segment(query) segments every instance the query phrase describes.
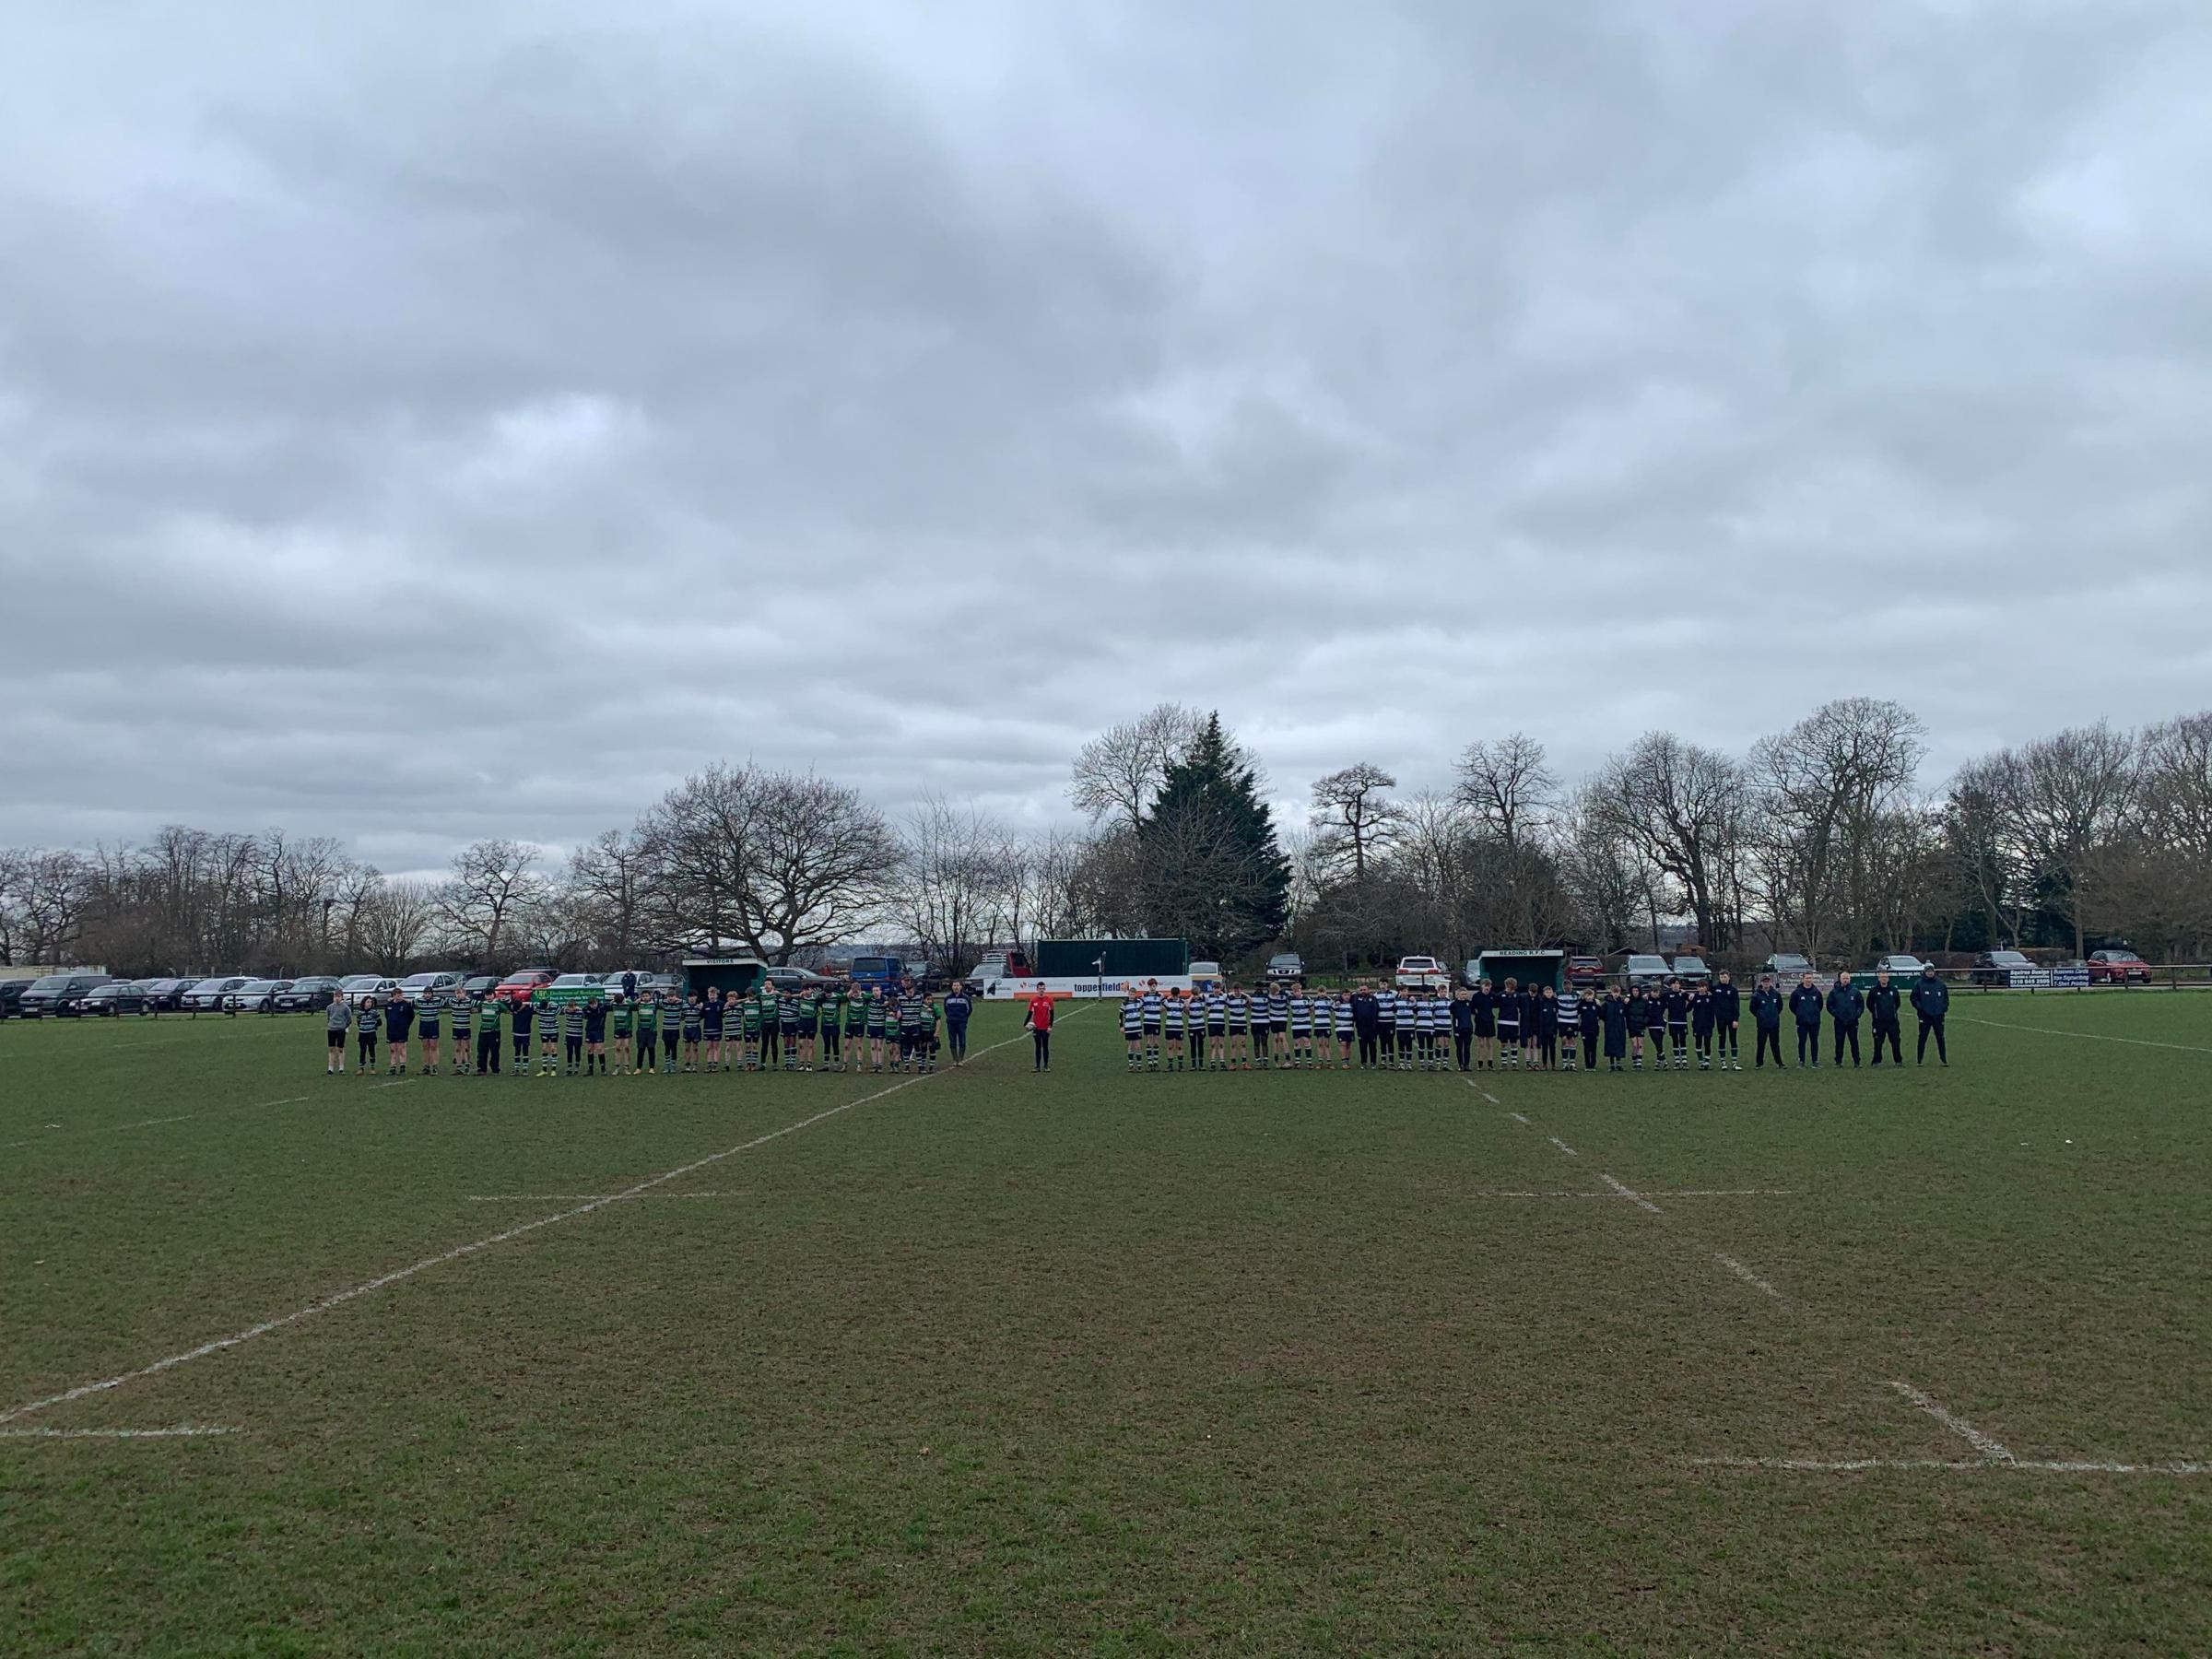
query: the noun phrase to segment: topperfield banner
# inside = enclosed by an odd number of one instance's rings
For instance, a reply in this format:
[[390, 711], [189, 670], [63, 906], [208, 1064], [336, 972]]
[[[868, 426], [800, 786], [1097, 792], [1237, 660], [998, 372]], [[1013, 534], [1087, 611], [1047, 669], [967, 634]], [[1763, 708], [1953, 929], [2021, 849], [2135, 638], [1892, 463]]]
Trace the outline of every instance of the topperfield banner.
[[1001, 979], [989, 982], [983, 994], [990, 1000], [1027, 1000], [1041, 992], [1051, 997], [1122, 999], [1132, 989], [1192, 989], [1194, 982], [1187, 975], [1144, 976], [1135, 979], [1112, 975], [1105, 976]]

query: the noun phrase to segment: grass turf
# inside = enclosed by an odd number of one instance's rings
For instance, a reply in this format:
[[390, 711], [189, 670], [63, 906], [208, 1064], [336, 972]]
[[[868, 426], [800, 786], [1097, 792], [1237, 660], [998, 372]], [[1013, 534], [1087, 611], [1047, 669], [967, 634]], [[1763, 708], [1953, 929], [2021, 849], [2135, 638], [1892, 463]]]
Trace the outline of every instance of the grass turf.
[[[2109, 994], [1959, 998], [1948, 1071], [1666, 1077], [1126, 1076], [1107, 1010], [1071, 1015], [1049, 1081], [1030, 1077], [1026, 1040], [876, 1100], [891, 1077], [324, 1080], [319, 1019], [6, 1025], [0, 1040], [1, 1410], [169, 1357], [574, 1203], [478, 1196], [609, 1193], [848, 1102], [847, 1110], [653, 1189], [707, 1196], [618, 1202], [455, 1258], [238, 1346], [0, 1425], [5, 1430], [225, 1426], [221, 1438], [0, 1438], [0, 1649], [10, 1653], [1389, 1651], [2183, 1653], [2212, 1627], [2212, 1477], [1907, 1467], [1841, 1473], [1715, 1466], [1706, 1457], [1971, 1461], [1974, 1448], [1887, 1385], [1906, 1381], [2024, 1460], [2212, 1461], [2212, 1136], [2201, 1110], [2212, 1053], [2212, 997]], [[1609, 1178], [1655, 1203], [1476, 1194], [1609, 1191]], [[1019, 1038], [1010, 1009], [988, 1007], [977, 1046]]]

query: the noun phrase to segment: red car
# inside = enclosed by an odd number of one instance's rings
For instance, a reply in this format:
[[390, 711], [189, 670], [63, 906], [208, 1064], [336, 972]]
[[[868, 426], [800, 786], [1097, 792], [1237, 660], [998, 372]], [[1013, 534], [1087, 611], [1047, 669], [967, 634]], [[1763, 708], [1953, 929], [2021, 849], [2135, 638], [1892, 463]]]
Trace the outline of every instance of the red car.
[[489, 994], [495, 998], [511, 1003], [529, 1000], [535, 991], [551, 983], [557, 976], [552, 971], [544, 969], [524, 969], [511, 974], [495, 986]]
[[2091, 952], [2086, 961], [2090, 983], [2149, 982], [2150, 968], [2136, 952], [2126, 949], [2108, 948]]
[[1577, 988], [1602, 988], [1606, 981], [1606, 970], [1602, 959], [1593, 956], [1574, 956], [1568, 959], [1565, 969], [1566, 982], [1571, 986]]

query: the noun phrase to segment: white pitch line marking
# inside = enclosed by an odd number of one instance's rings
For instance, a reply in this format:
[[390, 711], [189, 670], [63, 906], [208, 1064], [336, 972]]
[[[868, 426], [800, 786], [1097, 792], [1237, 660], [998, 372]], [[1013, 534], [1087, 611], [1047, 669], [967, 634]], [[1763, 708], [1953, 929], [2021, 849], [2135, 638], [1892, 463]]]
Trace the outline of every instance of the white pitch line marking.
[[650, 1199], [665, 1201], [735, 1198], [743, 1194], [717, 1192], [698, 1193], [594, 1194], [507, 1194], [469, 1195], [468, 1201], [477, 1203], [504, 1202], [546, 1202], [592, 1200], [608, 1203], [640, 1201]]
[[148, 1429], [81, 1429], [22, 1428], [0, 1429], [0, 1438], [61, 1440], [97, 1439], [132, 1440], [224, 1436], [241, 1433], [241, 1430], [227, 1427], [182, 1425], [174, 1427]]
[[2188, 1461], [2138, 1464], [2082, 1460], [2019, 1460], [1861, 1459], [1830, 1460], [1776, 1457], [1721, 1456], [1688, 1460], [1696, 1466], [1817, 1472], [1912, 1471], [1919, 1470], [1973, 1473], [2094, 1474], [2145, 1476], [2195, 1477], [2212, 1475], [2212, 1463]]
[[1557, 1135], [1547, 1137], [1549, 1142], [1567, 1156], [1579, 1158], [1579, 1153]]
[[1958, 1417], [1913, 1385], [1902, 1381], [1891, 1381], [1888, 1386], [1970, 1443], [1989, 1462], [2012, 1465], [2018, 1461], [2007, 1448]]
[[[727, 1149], [709, 1155], [639, 1182], [620, 1193], [517, 1225], [485, 1238], [467, 1242], [338, 1291], [287, 1313], [113, 1376], [88, 1382], [0, 1412], [0, 1425], [140, 1380], [232, 1347], [300, 1323], [437, 1266], [483, 1252], [544, 1228], [582, 1217], [619, 1200], [631, 1197], [925, 1080], [939, 1074], [916, 1074], [877, 1092], [832, 1107]], [[1021, 1041], [1026, 1033], [974, 1052], [974, 1058]]]
[[1599, 1177], [1619, 1197], [1626, 1199], [1653, 1214], [1662, 1214], [1660, 1207], [1647, 1197], [1628, 1187], [1607, 1173], [1601, 1172]]
[[[1623, 1197], [1622, 1194], [1611, 1191], [1598, 1192], [1566, 1190], [1477, 1190], [1465, 1194], [1472, 1198], [1495, 1199], [1561, 1198], [1617, 1201]], [[1793, 1189], [1653, 1189], [1644, 1194], [1651, 1197], [1706, 1197], [1771, 1195], [1794, 1195]]]
[[1777, 1300], [1787, 1300], [1779, 1290], [1735, 1258], [1724, 1253], [1715, 1252], [1714, 1259], [1745, 1281]]
[[[60, 1134], [89, 1135], [121, 1133], [135, 1129], [170, 1124], [211, 1114], [189, 1112], [115, 1125], [68, 1130], [54, 1126]], [[312, 1097], [303, 1096], [263, 1103], [234, 1110], [245, 1112], [267, 1110], [279, 1106], [304, 1102]], [[6, 1149], [37, 1144], [53, 1137], [40, 1136], [5, 1144]]]
[[1533, 1126], [1531, 1120], [1524, 1114], [1519, 1112], [1512, 1112], [1508, 1114], [1515, 1121], [1525, 1126]]
[[2077, 1038], [2188, 1052], [2212, 1053], [2212, 1048], [2112, 1035], [2022, 1025], [1960, 1014], [1959, 1018], [1964, 1021], [2004, 1030]]

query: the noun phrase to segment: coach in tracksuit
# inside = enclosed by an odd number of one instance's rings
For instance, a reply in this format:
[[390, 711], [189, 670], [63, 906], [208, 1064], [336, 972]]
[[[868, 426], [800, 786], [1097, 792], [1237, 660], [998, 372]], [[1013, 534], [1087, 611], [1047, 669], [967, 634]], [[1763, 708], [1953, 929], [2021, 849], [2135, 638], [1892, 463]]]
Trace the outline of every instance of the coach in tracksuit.
[[1377, 1063], [1378, 1041], [1381, 1021], [1381, 1010], [1378, 998], [1371, 988], [1362, 982], [1351, 994], [1349, 999], [1354, 1027], [1358, 1039], [1359, 1064], [1362, 1068], [1372, 1069]]
[[1877, 1068], [1882, 1063], [1885, 1040], [1888, 1044], [1894, 1063], [1901, 1065], [1900, 1026], [1900, 994], [1891, 982], [1888, 971], [1877, 971], [1875, 984], [1866, 994], [1866, 1005], [1873, 1035], [1874, 1056], [1871, 1064]]
[[1854, 1068], [1860, 1065], [1859, 1023], [1865, 1009], [1865, 995], [1853, 984], [1848, 971], [1839, 974], [1827, 1000], [1827, 1006], [1834, 1027], [1834, 1063], [1840, 1067], [1847, 1041]]
[[1823, 1000], [1813, 973], [1808, 971], [1803, 976], [1800, 985], [1793, 990], [1788, 1000], [1788, 1006], [1794, 1018], [1796, 1029], [1798, 1065], [1802, 1069], [1809, 1063], [1814, 1069], [1818, 1067], [1819, 1038], [1818, 1034], [1823, 1007]]
[[1940, 1062], [1947, 1067], [1947, 1053], [1945, 1038], [1945, 1018], [1947, 1013], [1949, 994], [1947, 983], [1941, 979], [1932, 964], [1924, 966], [1922, 976], [1912, 988], [1910, 998], [1919, 1020], [1916, 1048], [1916, 1064], [1924, 1062], [1924, 1053], [1931, 1032], [1935, 1037]]
[[1755, 1067], [1763, 1067], [1765, 1057], [1771, 1047], [1778, 1070], [1783, 1065], [1779, 1030], [1785, 1003], [1771, 975], [1764, 975], [1749, 998], [1749, 1009], [1755, 1024]]
[[964, 1064], [967, 1052], [967, 1032], [973, 1007], [972, 1001], [962, 988], [956, 985], [944, 1000], [942, 1005], [951, 1058], [955, 1065]]

